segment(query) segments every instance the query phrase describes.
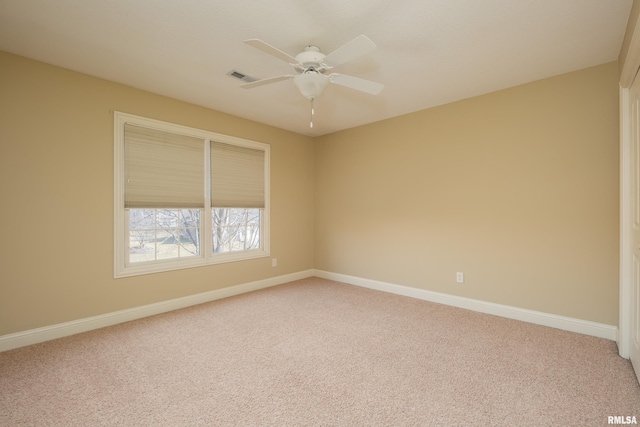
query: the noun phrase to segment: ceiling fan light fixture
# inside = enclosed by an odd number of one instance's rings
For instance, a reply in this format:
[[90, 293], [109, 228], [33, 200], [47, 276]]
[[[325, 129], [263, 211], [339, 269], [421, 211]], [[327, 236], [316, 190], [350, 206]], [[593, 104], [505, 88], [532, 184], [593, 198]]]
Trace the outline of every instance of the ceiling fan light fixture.
[[384, 88], [382, 84], [351, 76], [334, 73], [326, 75], [326, 72], [341, 64], [372, 51], [377, 46], [365, 35], [361, 35], [327, 55], [323, 54], [318, 46], [308, 44], [295, 58], [284, 52], [258, 39], [245, 40], [245, 43], [290, 64], [298, 74], [290, 74], [259, 80], [241, 85], [242, 89], [253, 88], [285, 80], [292, 79], [302, 95], [310, 102], [310, 128], [314, 128], [314, 99], [320, 95], [328, 84], [332, 83], [374, 95], [378, 94]]
[[313, 71], [297, 75], [295, 75], [293, 79], [295, 84], [298, 88], [304, 97], [311, 100], [320, 95], [329, 82], [329, 78], [326, 76]]

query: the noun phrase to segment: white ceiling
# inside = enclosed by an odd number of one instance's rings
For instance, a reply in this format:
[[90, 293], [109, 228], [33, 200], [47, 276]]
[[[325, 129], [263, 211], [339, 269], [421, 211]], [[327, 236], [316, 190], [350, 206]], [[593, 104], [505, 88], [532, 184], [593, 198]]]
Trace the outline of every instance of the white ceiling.
[[[633, 0], [277, 0], [268, 1], [236, 0], [0, 0], [0, 50], [13, 53], [303, 134], [317, 136], [556, 75], [617, 60]], [[384, 83], [385, 89], [376, 97], [331, 84], [316, 101], [315, 128], [309, 129], [309, 103], [289, 80], [248, 90], [239, 87], [243, 82], [227, 75], [232, 69], [259, 79], [292, 73], [289, 65], [242, 42], [256, 37], [295, 57], [307, 43], [317, 45], [326, 55], [362, 33], [378, 44], [376, 51], [339, 66], [333, 71]]]

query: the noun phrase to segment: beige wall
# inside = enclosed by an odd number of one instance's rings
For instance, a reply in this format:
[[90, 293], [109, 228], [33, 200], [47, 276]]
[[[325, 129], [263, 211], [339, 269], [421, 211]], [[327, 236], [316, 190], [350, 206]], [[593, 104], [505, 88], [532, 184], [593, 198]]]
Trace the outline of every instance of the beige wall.
[[[0, 262], [0, 335], [21, 331], [272, 277], [313, 268], [313, 141], [309, 138], [103, 80], [0, 52], [0, 196], [2, 200]], [[279, 266], [273, 269], [269, 258], [113, 280], [113, 114], [114, 110], [153, 118], [271, 144], [271, 251]]]
[[[611, 63], [317, 138], [315, 150], [316, 177], [315, 267], [319, 269], [608, 324], [618, 325], [618, 72], [617, 63]], [[466, 284], [455, 284], [455, 272], [465, 272]]]
[[[616, 325], [618, 302], [618, 71], [615, 62], [314, 139], [5, 53], [0, 53], [0, 196], [2, 201], [0, 261], [0, 335], [21, 331], [314, 268]], [[271, 144], [271, 249], [279, 267], [271, 267], [269, 258], [113, 280], [113, 110], [163, 120]], [[455, 284], [455, 271], [465, 272], [466, 284]]]

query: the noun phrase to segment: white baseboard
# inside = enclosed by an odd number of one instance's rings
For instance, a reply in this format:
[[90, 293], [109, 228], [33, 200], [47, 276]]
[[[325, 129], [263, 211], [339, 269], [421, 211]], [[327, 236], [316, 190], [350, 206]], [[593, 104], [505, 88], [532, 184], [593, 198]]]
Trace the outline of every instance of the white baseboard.
[[299, 272], [206, 292], [179, 298], [91, 317], [6, 335], [0, 337], [0, 352], [92, 330], [183, 308], [249, 292], [313, 276], [313, 269]]
[[319, 270], [307, 270], [275, 277], [184, 297], [91, 317], [6, 335], [0, 337], [0, 352], [117, 324], [216, 300], [290, 282], [314, 276], [344, 283], [419, 299], [541, 325], [611, 340], [617, 340], [618, 327], [609, 325], [488, 302], [378, 281]]
[[363, 287], [447, 305], [474, 311], [527, 322], [559, 329], [616, 341], [619, 328], [615, 326], [530, 310], [441, 293], [378, 281], [319, 270], [314, 270], [313, 275], [318, 277]]

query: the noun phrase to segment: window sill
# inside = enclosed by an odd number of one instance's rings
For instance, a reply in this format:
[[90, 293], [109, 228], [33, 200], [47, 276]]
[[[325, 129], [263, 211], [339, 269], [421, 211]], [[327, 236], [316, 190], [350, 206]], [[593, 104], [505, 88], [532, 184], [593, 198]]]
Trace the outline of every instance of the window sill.
[[206, 258], [202, 257], [195, 257], [187, 259], [165, 260], [143, 263], [116, 268], [114, 272], [114, 278], [121, 278], [149, 274], [165, 272], [183, 269], [234, 262], [269, 257], [270, 253], [264, 250], [253, 250], [233, 253], [215, 254]]

